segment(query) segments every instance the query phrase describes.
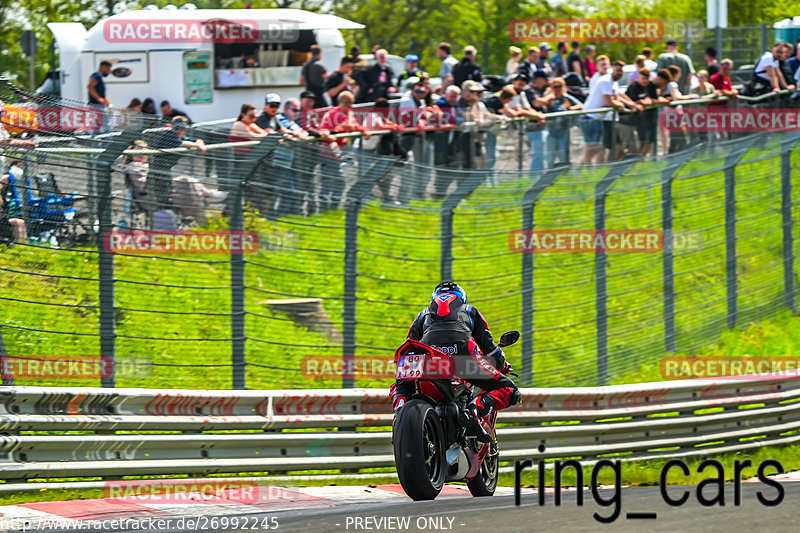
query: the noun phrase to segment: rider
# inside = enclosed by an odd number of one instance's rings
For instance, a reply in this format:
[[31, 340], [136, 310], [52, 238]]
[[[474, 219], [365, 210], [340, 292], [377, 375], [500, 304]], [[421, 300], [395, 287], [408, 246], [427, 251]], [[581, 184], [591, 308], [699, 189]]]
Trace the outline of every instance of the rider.
[[[483, 390], [470, 403], [465, 423], [480, 440], [488, 440], [488, 436], [478, 419], [490, 413], [492, 409], [501, 410], [518, 403], [520, 399], [520, 393], [513, 381], [505, 375], [514, 371], [506, 361], [502, 349], [494, 343], [487, 321], [476, 308], [468, 304], [466, 292], [456, 283], [449, 281], [436, 286], [431, 297], [431, 303], [417, 315], [408, 332], [408, 338], [456, 355], [471, 357], [482, 374], [481, 378], [469, 376], [469, 382]], [[414, 393], [414, 383], [410, 381], [397, 381], [390, 390], [395, 411], [401, 408]]]

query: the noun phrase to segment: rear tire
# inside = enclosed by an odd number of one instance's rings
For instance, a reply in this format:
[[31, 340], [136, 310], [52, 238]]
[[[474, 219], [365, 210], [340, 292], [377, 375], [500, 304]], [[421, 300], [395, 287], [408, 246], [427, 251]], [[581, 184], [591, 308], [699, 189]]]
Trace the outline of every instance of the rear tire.
[[393, 440], [396, 468], [400, 482], [406, 494], [414, 500], [432, 500], [439, 494], [443, 486], [446, 474], [446, 464], [444, 434], [441, 421], [432, 406], [423, 400], [411, 400], [399, 410], [393, 429]]
[[497, 486], [499, 461], [499, 453], [495, 447], [494, 453], [490, 452], [485, 458], [475, 478], [467, 483], [468, 488], [471, 494], [475, 497], [480, 497], [493, 496]]

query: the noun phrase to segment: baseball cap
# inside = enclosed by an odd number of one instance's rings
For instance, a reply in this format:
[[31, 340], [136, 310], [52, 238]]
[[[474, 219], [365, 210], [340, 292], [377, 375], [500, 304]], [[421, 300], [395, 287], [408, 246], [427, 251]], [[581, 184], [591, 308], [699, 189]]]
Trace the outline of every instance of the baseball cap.
[[419, 56], [416, 54], [409, 54], [405, 57], [405, 61], [408, 62], [416, 61], [417, 63], [419, 60]]
[[669, 46], [677, 46], [677, 40], [673, 39], [670, 39], [666, 41], [666, 45]]
[[280, 95], [276, 93], [268, 93], [265, 98], [265, 103], [268, 104], [275, 103], [279, 104], [281, 101]]
[[171, 124], [175, 127], [181, 128], [184, 129], [188, 129], [188, 122], [184, 120], [181, 118], [176, 118], [171, 121]]
[[548, 50], [548, 51], [552, 50], [552, 49], [548, 43], [544, 43], [544, 42], [539, 45], [539, 49], [542, 50]]
[[526, 82], [530, 81], [528, 76], [524, 74], [518, 73], [511, 77], [511, 81], [522, 80]]
[[311, 91], [309, 90], [305, 90], [301, 92], [300, 96], [301, 100], [303, 98], [310, 98], [314, 99], [316, 98], [315, 94]]
[[473, 92], [477, 92], [484, 91], [485, 87], [477, 81], [471, 80], [467, 80], [462, 83], [461, 90], [468, 90]]

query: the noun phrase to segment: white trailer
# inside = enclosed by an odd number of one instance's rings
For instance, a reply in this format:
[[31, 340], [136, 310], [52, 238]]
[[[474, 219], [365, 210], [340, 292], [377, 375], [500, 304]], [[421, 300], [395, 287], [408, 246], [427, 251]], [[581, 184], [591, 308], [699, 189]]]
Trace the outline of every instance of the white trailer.
[[155, 100], [157, 114], [160, 101], [168, 100], [174, 108], [185, 111], [195, 123], [236, 117], [243, 102], [252, 103], [260, 110], [267, 92], [276, 92], [284, 99], [298, 96], [304, 88], [299, 85], [302, 64], [310, 57], [310, 46], [317, 43], [322, 49], [322, 63], [329, 72], [336, 69], [346, 52], [341, 29], [362, 29], [363, 25], [334, 16], [292, 9], [193, 9], [190, 4], [179, 9], [172, 6], [123, 12], [104, 19], [87, 31], [81, 23], [49, 23], [48, 27], [54, 35], [59, 56], [60, 95], [63, 99], [88, 102], [88, 77], [97, 70], [101, 61], [112, 62], [112, 73], [105, 78], [107, 96], [116, 110], [125, 107], [134, 98]]

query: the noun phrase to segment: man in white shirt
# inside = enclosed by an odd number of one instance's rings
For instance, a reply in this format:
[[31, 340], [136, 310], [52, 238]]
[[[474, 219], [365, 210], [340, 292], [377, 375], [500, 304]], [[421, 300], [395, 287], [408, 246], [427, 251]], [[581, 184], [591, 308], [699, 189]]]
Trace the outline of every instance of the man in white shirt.
[[783, 54], [783, 43], [776, 43], [771, 50], [764, 53], [759, 60], [753, 72], [754, 79], [772, 88], [772, 92], [780, 92], [782, 84], [785, 87], [787, 84], [783, 77], [780, 67], [779, 62]]
[[450, 43], [443, 42], [439, 44], [437, 51], [437, 55], [441, 61], [442, 65], [439, 72], [439, 76], [442, 80], [442, 87], [446, 89], [450, 84], [451, 86], [453, 80], [452, 73], [453, 67], [458, 63], [458, 59], [452, 56]]
[[[584, 132], [584, 136], [586, 144], [582, 163], [587, 164], [596, 159], [600, 162], [607, 162], [611, 157], [620, 158], [622, 151], [622, 147], [614, 121], [614, 115], [612, 111], [601, 113], [595, 113], [584, 115], [581, 119], [581, 128]], [[641, 111], [642, 106], [634, 102], [626, 95], [619, 91], [618, 80], [623, 76], [623, 61], [616, 61], [610, 71], [596, 79], [584, 104], [584, 109], [589, 110], [607, 107], [614, 107], [620, 109], [627, 107]], [[616, 147], [616, 154], [611, 155], [610, 151], [612, 146]], [[610, 149], [607, 156], [605, 152], [606, 148]]]

